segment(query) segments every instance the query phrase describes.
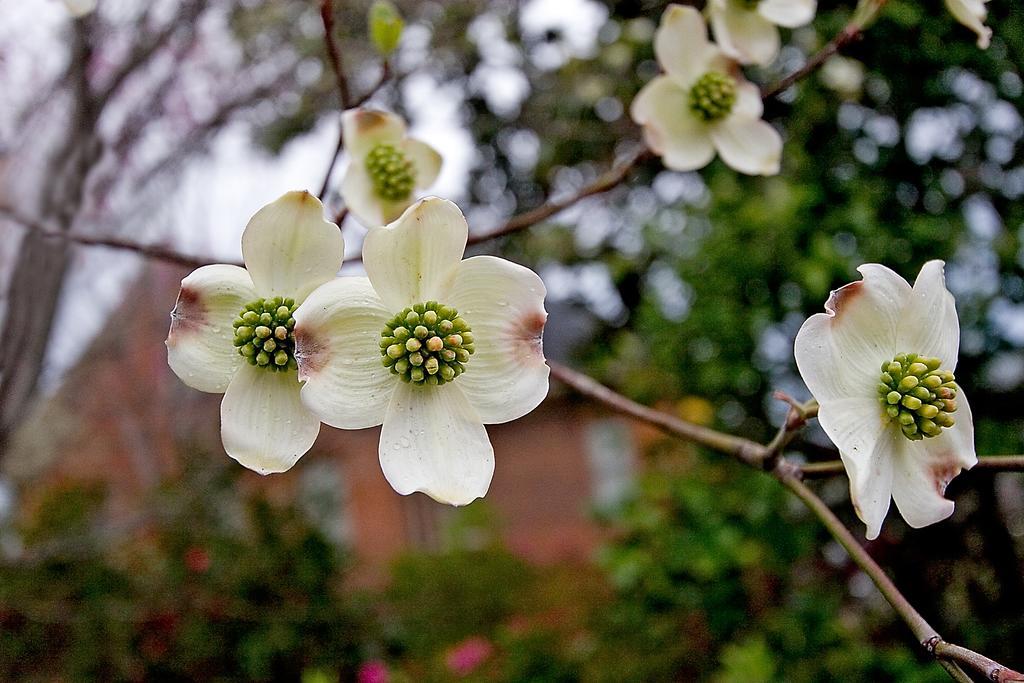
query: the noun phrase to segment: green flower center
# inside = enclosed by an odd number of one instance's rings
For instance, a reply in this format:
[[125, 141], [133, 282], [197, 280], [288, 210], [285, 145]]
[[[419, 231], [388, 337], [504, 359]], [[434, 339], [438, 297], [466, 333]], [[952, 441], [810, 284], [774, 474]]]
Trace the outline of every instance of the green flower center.
[[246, 305], [233, 321], [234, 335], [234, 346], [238, 348], [238, 352], [252, 365], [274, 371], [285, 371], [297, 368], [294, 354], [295, 344], [294, 333], [295, 321], [293, 314], [297, 307], [294, 299], [276, 297], [271, 299], [258, 299]]
[[375, 193], [383, 199], [393, 201], [400, 201], [408, 199], [412, 192], [415, 184], [416, 174], [414, 166], [403, 151], [390, 144], [379, 143], [370, 150], [365, 159], [365, 167], [370, 176]]
[[756, 10], [761, 0], [734, 0], [735, 4], [746, 10]]
[[882, 364], [878, 391], [885, 415], [899, 426], [904, 436], [911, 440], [919, 440], [940, 435], [942, 429], [950, 427], [955, 423], [952, 414], [957, 408], [955, 399], [958, 390], [953, 373], [942, 369], [940, 359], [923, 357], [912, 353], [900, 353], [891, 361]]
[[465, 371], [465, 367], [475, 350], [473, 334], [467, 322], [459, 316], [457, 310], [434, 301], [428, 301], [407, 308], [397, 314], [387, 323], [382, 332], [380, 346], [383, 365], [403, 381], [421, 385], [442, 385], [453, 380]]
[[692, 112], [700, 119], [709, 123], [722, 119], [732, 111], [737, 95], [737, 83], [732, 77], [718, 72], [712, 71], [705, 74], [698, 79], [690, 89], [689, 98], [689, 106]]

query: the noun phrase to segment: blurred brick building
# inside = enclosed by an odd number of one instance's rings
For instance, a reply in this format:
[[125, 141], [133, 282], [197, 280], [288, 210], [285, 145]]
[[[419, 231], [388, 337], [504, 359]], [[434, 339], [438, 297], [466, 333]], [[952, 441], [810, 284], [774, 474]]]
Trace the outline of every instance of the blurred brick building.
[[[131, 517], [148, 489], [181, 471], [181, 454], [194, 450], [225, 459], [227, 466], [238, 467], [223, 454], [219, 437], [219, 395], [203, 394], [184, 386], [168, 368], [163, 343], [183, 270], [164, 264], [150, 264], [105, 329], [66, 378], [60, 390], [38, 409], [4, 458], [3, 475], [19, 492], [22, 505], [31, 505], [33, 493], [59, 482], [101, 480], [108, 489], [111, 517]], [[635, 466], [637, 432], [633, 427], [565, 394], [554, 384], [552, 394], [535, 412], [513, 423], [487, 427], [495, 449], [496, 471], [485, 503], [495, 515], [506, 546], [529, 560], [542, 563], [587, 559], [601, 533], [592, 519], [594, 509], [613, 504], [629, 490]], [[289, 473], [263, 477], [245, 470], [240, 485], [263, 488], [271, 497], [320, 501], [320, 521], [331, 536], [351, 546], [364, 569], [379, 567], [404, 549], [439, 549], [451, 509], [419, 494], [403, 497], [392, 492], [376, 461], [379, 430], [341, 431], [324, 426], [314, 447]], [[567, 314], [550, 316], [545, 344], [549, 357], [562, 355], [572, 340], [559, 335], [577, 328]]]

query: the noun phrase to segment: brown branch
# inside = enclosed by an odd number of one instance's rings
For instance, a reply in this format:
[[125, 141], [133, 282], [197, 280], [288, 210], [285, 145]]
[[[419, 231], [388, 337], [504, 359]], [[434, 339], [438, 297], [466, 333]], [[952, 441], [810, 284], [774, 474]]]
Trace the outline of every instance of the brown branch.
[[779, 95], [800, 80], [806, 77], [818, 69], [830, 58], [849, 45], [862, 37], [865, 29], [877, 16], [889, 0], [873, 0], [873, 2], [862, 2], [851, 21], [820, 50], [809, 58], [803, 67], [785, 77], [776, 84], [762, 88], [762, 99], [768, 99]]
[[349, 108], [356, 108], [361, 106], [378, 92], [388, 81], [392, 75], [391, 67], [389, 62], [385, 60], [381, 64], [381, 73], [376, 83], [361, 96], [357, 98], [350, 104]]
[[[339, 130], [336, 146], [328, 164], [320, 190], [317, 196], [322, 202], [327, 192], [333, 171], [339, 159], [344, 148], [344, 135], [343, 126], [339, 121]], [[360, 97], [350, 104], [352, 108], [359, 107], [372, 97], [388, 80], [391, 73], [389, 64], [386, 60], [382, 65], [381, 75], [376, 84]], [[341, 221], [336, 219], [335, 221], [340, 227]], [[346, 213], [347, 209], [341, 209]]]
[[[350, 94], [348, 82], [343, 69], [340, 51], [334, 36], [334, 25], [333, 4], [332, 0], [321, 0], [320, 7], [320, 12], [324, 30], [324, 39], [328, 60], [335, 75], [339, 99], [340, 108], [343, 112], [349, 108]], [[339, 130], [337, 143], [324, 176], [320, 191], [317, 196], [322, 202], [327, 191], [333, 170], [342, 151], [344, 144], [343, 127], [339, 121]]]
[[334, 169], [343, 150], [344, 146], [343, 124], [339, 120], [339, 131], [336, 146], [329, 160], [320, 189], [317, 195], [319, 200], [323, 201], [327, 192]]
[[[524, 230], [572, 206], [583, 199], [612, 189], [623, 182], [634, 168], [649, 156], [649, 151], [644, 147], [639, 147], [599, 177], [570, 196], [559, 200], [550, 200], [538, 207], [514, 217], [499, 227], [470, 236], [468, 240], [469, 245], [479, 244]], [[111, 238], [96, 238], [73, 235], [64, 235], [67, 240], [87, 246], [100, 246], [136, 252], [147, 257], [195, 267], [210, 264], [211, 260], [191, 256], [163, 247], [147, 246]], [[224, 118], [239, 105], [243, 105], [264, 95], [267, 88], [263, 88], [236, 102], [229, 103], [214, 119]], [[142, 176], [147, 182], [171, 161], [165, 160]], [[203, 139], [184, 140], [178, 149], [190, 149]], [[348, 211], [343, 208], [337, 215], [334, 222], [340, 226]], [[347, 259], [346, 263], [362, 262], [361, 253]], [[23, 224], [33, 228], [32, 223], [14, 218]], [[58, 236], [52, 231], [41, 229], [50, 236]]]
[[468, 243], [471, 245], [495, 239], [526, 229], [551, 217], [572, 206], [585, 198], [608, 191], [622, 183], [636, 166], [649, 157], [650, 153], [646, 147], [640, 146], [606, 172], [571, 196], [558, 200], [549, 200], [536, 208], [513, 217], [503, 225], [488, 231], [471, 236]]
[[843, 48], [861, 38], [863, 34], [862, 29], [858, 24], [851, 23], [847, 25], [831, 40], [820, 50], [809, 58], [803, 67], [785, 77], [773, 85], [765, 87], [762, 91], [762, 99], [766, 100], [777, 96], [821, 67], [823, 63], [836, 54]]
[[1006, 667], [985, 656], [961, 646], [938, 639], [932, 643], [924, 645], [930, 649], [935, 657], [966, 665], [982, 674], [986, 680], [993, 681], [997, 683], [1018, 683], [1024, 680], [1024, 675]]
[[[934, 656], [955, 681], [971, 680], [957, 664], [958, 662], [973, 665], [966, 660], [940, 653], [934, 645], [944, 642], [936, 631], [910, 603], [880, 566], [832, 511], [799, 477], [794, 470], [776, 470], [776, 476], [789, 490], [795, 494], [826, 528], [837, 542], [847, 551], [853, 561], [872, 581], [888, 602], [910, 629], [917, 640], [926, 651]], [[999, 666], [993, 661], [971, 652], [979, 657]], [[1006, 681], [1021, 680], [1006, 677]], [[1013, 671], [1002, 667], [1006, 671]]]
[[192, 256], [176, 250], [156, 245], [143, 245], [111, 238], [105, 238], [59, 233], [45, 232], [46, 237], [62, 238], [73, 243], [85, 246], [97, 246], [120, 250], [131, 251], [142, 256], [192, 268], [196, 268], [214, 263], [226, 263], [244, 267], [243, 262]]
[[818, 405], [814, 398], [803, 404], [798, 402], [783, 392], [775, 392], [774, 397], [785, 402], [791, 406], [786, 418], [771, 442], [766, 446], [768, 453], [763, 464], [764, 469], [772, 469], [781, 457], [785, 449], [789, 445], [806, 422], [817, 415]]
[[[110, 101], [127, 79], [141, 67], [147, 64], [182, 28], [193, 29], [206, 7], [206, 3], [193, 0], [180, 5], [175, 16], [168, 20], [162, 29], [156, 33], [145, 32], [138, 39], [130, 53], [105, 86], [97, 95], [97, 99], [105, 104]], [[152, 7], [149, 7], [139, 24], [145, 25], [153, 12]]]
[[749, 465], [759, 468], [767, 453], [766, 447], [753, 441], [724, 433], [692, 423], [667, 413], [644, 406], [600, 384], [589, 376], [549, 360], [552, 376], [584, 396], [598, 401], [618, 412], [655, 426], [674, 435], [731, 456]]
[[213, 263], [229, 263], [242, 266], [242, 263], [191, 256], [175, 250], [157, 245], [145, 245], [113, 238], [94, 237], [69, 233], [52, 229], [19, 213], [10, 207], [0, 206], [0, 215], [9, 219], [47, 238], [58, 239], [85, 246], [96, 246], [133, 252], [147, 258], [152, 258], [184, 266], [195, 268]]
[[[495, 228], [469, 236], [467, 245], [474, 245], [500, 238], [526, 229], [570, 207], [585, 198], [608, 191], [621, 184], [635, 167], [649, 156], [649, 151], [644, 147], [639, 147], [612, 168], [572, 195], [560, 200], [549, 200], [536, 208], [513, 217], [504, 224]], [[346, 263], [361, 262], [362, 255], [356, 255], [348, 259]]]
[[334, 23], [333, 4], [332, 0], [321, 0], [320, 7], [320, 12], [325, 34], [325, 44], [329, 62], [334, 72], [342, 110], [348, 109], [350, 105], [350, 93], [347, 79], [344, 72], [340, 51], [334, 36]]
[[[383, 62], [380, 78], [376, 84], [360, 97], [354, 100], [352, 99], [347, 79], [345, 75], [340, 52], [334, 33], [334, 23], [333, 4], [332, 0], [321, 0], [320, 12], [324, 30], [324, 38], [327, 55], [336, 78], [336, 85], [339, 95], [340, 107], [342, 111], [362, 105], [386, 83], [390, 76], [390, 68], [387, 60]], [[344, 146], [343, 128], [340, 127], [336, 147], [328, 165], [320, 190], [317, 196], [322, 202], [327, 192], [331, 177]]]
[[844, 548], [858, 567], [868, 576], [911, 631], [924, 650], [933, 656], [955, 681], [971, 681], [959, 664], [970, 667], [996, 682], [1024, 681], [1024, 676], [976, 652], [943, 641], [937, 632], [903, 595], [881, 567], [824, 502], [802, 481], [800, 468], [774, 453], [773, 448], [783, 449], [786, 441], [814, 411], [814, 406], [807, 404], [792, 407], [791, 415], [796, 414], [794, 419], [787, 419], [777, 436], [767, 446], [700, 426], [639, 404], [600, 384], [588, 376], [555, 363], [549, 362], [553, 376], [583, 395], [600, 402], [616, 411], [655, 426], [671, 434], [732, 456], [738, 460], [759, 469], [764, 469], [766, 463], [775, 462], [771, 474], [799, 498]]
[[[1024, 455], [998, 455], [996, 456], [980, 456], [977, 463], [970, 471], [972, 472], [983, 471], [996, 471], [1019, 472], [1024, 471]], [[836, 475], [843, 474], [845, 470], [843, 463], [837, 459], [832, 461], [817, 462], [798, 465], [804, 479], [825, 478]]]

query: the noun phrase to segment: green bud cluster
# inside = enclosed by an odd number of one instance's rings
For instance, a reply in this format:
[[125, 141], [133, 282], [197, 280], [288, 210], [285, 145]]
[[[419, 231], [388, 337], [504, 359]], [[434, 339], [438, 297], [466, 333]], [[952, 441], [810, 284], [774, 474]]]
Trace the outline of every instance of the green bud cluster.
[[295, 320], [293, 316], [297, 306], [293, 298], [275, 297], [271, 299], [258, 299], [246, 305], [233, 321], [234, 333], [233, 343], [243, 357], [252, 365], [274, 371], [285, 371], [297, 368], [294, 355], [295, 343], [294, 334]]
[[365, 159], [366, 170], [370, 175], [375, 193], [383, 199], [393, 201], [400, 201], [408, 199], [414, 189], [416, 173], [412, 162], [408, 159], [403, 151], [390, 144], [384, 143], [379, 143], [370, 150]]
[[465, 371], [465, 366], [475, 350], [473, 334], [467, 322], [459, 316], [457, 310], [434, 301], [428, 301], [407, 308], [394, 316], [386, 325], [381, 334], [380, 347], [383, 365], [403, 381], [421, 385], [442, 385], [453, 380]]
[[737, 98], [737, 84], [734, 78], [719, 72], [712, 71], [706, 73], [697, 80], [691, 88], [689, 94], [689, 106], [692, 112], [701, 120], [709, 123], [717, 121], [727, 116], [732, 110]]
[[958, 390], [953, 373], [942, 369], [940, 359], [923, 357], [912, 353], [900, 353], [892, 360], [882, 364], [878, 392], [885, 414], [899, 426], [904, 436], [911, 440], [920, 440], [924, 438], [938, 436], [943, 428], [951, 427], [954, 423], [952, 415], [957, 409], [955, 398]]

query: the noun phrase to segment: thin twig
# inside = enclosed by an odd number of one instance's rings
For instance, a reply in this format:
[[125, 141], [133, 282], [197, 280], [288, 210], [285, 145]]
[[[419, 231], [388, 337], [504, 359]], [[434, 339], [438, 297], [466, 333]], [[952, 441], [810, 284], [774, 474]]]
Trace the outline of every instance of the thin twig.
[[[1024, 455], [999, 455], [997, 456], [982, 456], [970, 471], [974, 472], [981, 471], [996, 471], [1019, 472], [1024, 471]], [[803, 464], [799, 466], [802, 476], [807, 479], [824, 478], [841, 474], [845, 471], [842, 461], [837, 460]]]
[[384, 86], [392, 76], [391, 67], [389, 62], [386, 60], [381, 63], [381, 72], [377, 82], [362, 95], [349, 104], [349, 108], [356, 108], [362, 106]]
[[[1004, 682], [1024, 680], [1020, 674], [976, 652], [944, 642], [936, 631], [902, 594], [885, 572], [832, 511], [801, 479], [801, 469], [779, 456], [771, 474], [801, 500], [845, 549], [856, 564], [872, 581], [909, 628], [924, 650], [933, 656], [955, 681], [971, 681], [959, 664], [968, 666], [987, 676], [989, 680]], [[772, 456], [771, 443], [767, 446], [700, 426], [639, 404], [600, 384], [588, 376], [555, 363], [549, 362], [553, 376], [588, 398], [596, 400], [616, 411], [653, 425], [669, 433], [734, 457], [738, 460], [759, 469], [763, 469], [764, 462]], [[800, 427], [788, 428], [793, 422], [788, 420], [780, 433], [786, 434]], [[807, 414], [813, 410], [813, 406], [807, 406]], [[772, 443], [782, 440], [777, 436]]]
[[[328, 189], [333, 171], [336, 166], [344, 148], [343, 124], [339, 121], [338, 137], [335, 149], [329, 161], [319, 193], [318, 198], [323, 201]], [[350, 104], [350, 108], [359, 107], [372, 97], [376, 92], [382, 88], [389, 78], [391, 73], [389, 64], [386, 60], [382, 65], [382, 69], [380, 77], [376, 83], [360, 97]], [[335, 223], [341, 226], [341, 220], [336, 219]]]
[[885, 572], [824, 502], [796, 475], [789, 473], [776, 476], [784, 485], [797, 495], [847, 552], [860, 569], [868, 576], [897, 613], [909, 627], [925, 651], [934, 656], [955, 680], [971, 680], [957, 665], [963, 664], [986, 676], [987, 680], [996, 681], [1000, 683], [1024, 681], [1024, 676], [972, 650], [946, 642], [902, 594]]
[[334, 36], [334, 25], [333, 4], [332, 0], [321, 0], [320, 12], [325, 34], [324, 38], [329, 62], [334, 72], [342, 110], [348, 109], [350, 105], [350, 93], [347, 79], [344, 72], [341, 54]]
[[779, 95], [800, 80], [806, 77], [818, 69], [830, 58], [850, 44], [860, 39], [866, 27], [875, 20], [889, 0], [870, 0], [866, 2], [861, 2], [849, 23], [841, 29], [839, 33], [816, 53], [810, 57], [802, 67], [784, 78], [774, 85], [762, 87], [762, 99], [768, 99]]
[[961, 646], [940, 640], [932, 644], [933, 653], [936, 657], [955, 662], [961, 663], [974, 669], [983, 675], [987, 680], [999, 683], [1019, 682], [1024, 681], [1024, 675], [1011, 669], [1007, 668], [985, 656]]
[[539, 207], [515, 216], [502, 226], [470, 237], [469, 244], [475, 244], [505, 236], [528, 228], [549, 218], [574, 205], [583, 199], [612, 189], [623, 182], [637, 165], [649, 157], [650, 153], [646, 147], [639, 146], [606, 172], [571, 196], [558, 200], [549, 200]]
[[[492, 229], [469, 236], [467, 245], [474, 245], [500, 238], [526, 229], [543, 221], [574, 205], [585, 198], [611, 190], [625, 180], [631, 171], [649, 155], [649, 151], [643, 146], [637, 148], [606, 172], [570, 196], [557, 200], [549, 200], [536, 208], [514, 216], [505, 223]], [[361, 254], [347, 260], [346, 263], [362, 261]]]
[[332, 174], [344, 147], [344, 138], [342, 130], [343, 126], [339, 120], [339, 131], [336, 146], [329, 160], [320, 189], [317, 195], [318, 199], [322, 202], [326, 195], [330, 182]]
[[[338, 91], [340, 108], [342, 112], [349, 108], [350, 100], [350, 95], [348, 83], [342, 64], [340, 51], [334, 36], [334, 25], [333, 4], [332, 0], [321, 0], [320, 12], [324, 30], [324, 39], [328, 60], [335, 75], [336, 85]], [[339, 121], [339, 130], [337, 143], [324, 176], [320, 191], [317, 196], [322, 202], [327, 191], [332, 173], [344, 146], [343, 128]]]
[[780, 476], [779, 480], [803, 502], [847, 552], [858, 566], [869, 576], [889, 603], [907, 624], [919, 642], [923, 644], [937, 637], [937, 632], [916, 610], [906, 599], [891, 580], [846, 527], [817, 495], [796, 476]]
[[589, 376], [549, 360], [552, 376], [584, 396], [600, 401], [617, 412], [628, 415], [680, 437], [734, 457], [742, 462], [759, 468], [766, 452], [765, 446], [747, 439], [727, 434], [692, 423], [672, 415], [644, 406], [629, 399], [600, 384]]
[[[491, 230], [470, 236], [468, 244], [478, 244], [524, 230], [554, 215], [587, 197], [607, 191], [624, 181], [634, 167], [647, 157], [647, 149], [640, 147], [604, 174], [569, 197], [558, 200], [550, 200], [537, 208], [514, 217], [504, 224]], [[99, 238], [57, 233], [10, 215], [11, 218], [29, 227], [34, 227], [52, 237], [62, 237], [72, 242], [88, 246], [101, 246], [135, 252], [147, 257], [195, 267], [221, 261], [216, 261], [187, 255], [168, 248], [140, 245], [129, 241], [110, 238]], [[333, 221], [339, 225], [347, 214], [347, 209], [342, 208]], [[346, 260], [346, 263], [360, 262], [362, 258], [360, 253]]]
[[143, 245], [111, 238], [92, 237], [80, 235], [44, 232], [47, 237], [62, 238], [76, 244], [87, 246], [97, 246], [134, 252], [142, 256], [192, 268], [196, 268], [214, 263], [224, 263], [244, 267], [243, 262], [224, 259], [214, 259], [189, 255], [182, 252], [157, 245]]
[[0, 206], [0, 215], [48, 238], [65, 240], [72, 243], [87, 246], [97, 246], [133, 252], [145, 257], [194, 268], [215, 263], [232, 263], [236, 265], [244, 265], [239, 262], [225, 261], [193, 256], [171, 249], [157, 245], [145, 245], [113, 238], [93, 237], [54, 230], [21, 214], [10, 207]]
[[773, 85], [765, 87], [762, 91], [762, 99], [766, 100], [777, 96], [799, 81], [806, 77], [821, 67], [824, 62], [848, 45], [862, 37], [863, 33], [861, 26], [853, 22], [844, 27], [841, 31], [820, 50], [809, 58], [803, 66]]
[[806, 422], [817, 415], [818, 405], [814, 398], [802, 404], [783, 392], [775, 392], [774, 397], [787, 403], [790, 407], [785, 420], [772, 440], [767, 446], [768, 453], [762, 465], [765, 469], [772, 469], [786, 448]]

